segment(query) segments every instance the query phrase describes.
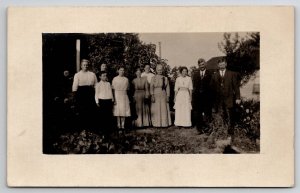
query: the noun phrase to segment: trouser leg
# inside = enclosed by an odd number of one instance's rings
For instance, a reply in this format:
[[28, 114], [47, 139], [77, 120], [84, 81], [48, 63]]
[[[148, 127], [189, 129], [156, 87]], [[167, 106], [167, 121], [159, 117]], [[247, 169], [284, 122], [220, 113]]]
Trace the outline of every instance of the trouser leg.
[[235, 124], [234, 109], [232, 108], [230, 108], [228, 109], [229, 113], [229, 123], [228, 130], [228, 134], [232, 136], [233, 134], [234, 136], [234, 128]]
[[227, 108], [225, 104], [222, 105], [223, 115], [223, 120], [226, 125], [228, 129], [227, 132], [228, 130], [228, 135], [232, 136], [234, 133], [234, 118], [233, 114], [234, 116], [233, 108]]
[[197, 129], [201, 132], [203, 132], [204, 123], [203, 116], [203, 111], [200, 109], [196, 109], [194, 113], [195, 113], [195, 120]]

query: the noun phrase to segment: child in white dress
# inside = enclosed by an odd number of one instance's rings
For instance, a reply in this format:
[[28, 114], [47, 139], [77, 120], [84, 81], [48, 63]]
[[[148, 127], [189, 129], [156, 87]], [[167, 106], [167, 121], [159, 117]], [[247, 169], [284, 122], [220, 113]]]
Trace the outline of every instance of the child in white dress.
[[127, 92], [129, 88], [129, 82], [127, 78], [125, 77], [124, 76], [124, 67], [119, 67], [118, 71], [119, 75], [114, 78], [112, 82], [112, 85], [115, 102], [114, 107], [113, 113], [116, 118], [117, 116], [117, 125], [119, 129], [124, 129], [125, 127], [125, 118], [131, 116], [129, 101], [129, 99], [127, 93]]

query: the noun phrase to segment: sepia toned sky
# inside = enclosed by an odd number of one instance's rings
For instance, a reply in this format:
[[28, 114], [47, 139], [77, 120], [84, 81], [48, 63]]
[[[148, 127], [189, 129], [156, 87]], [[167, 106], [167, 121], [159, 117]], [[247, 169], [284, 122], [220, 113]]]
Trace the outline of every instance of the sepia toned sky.
[[[158, 55], [158, 42], [161, 42], [161, 48], [162, 58], [168, 59], [168, 63], [171, 67], [178, 66], [185, 66], [189, 67], [193, 66], [197, 66], [197, 61], [200, 57], [208, 60], [213, 57], [218, 56], [224, 56], [224, 54], [220, 51], [217, 44], [223, 40], [223, 33], [142, 33], [139, 34], [140, 40], [146, 43], [151, 43], [156, 44], [157, 49], [156, 50]], [[247, 33], [239, 33], [240, 37], [244, 37]]]

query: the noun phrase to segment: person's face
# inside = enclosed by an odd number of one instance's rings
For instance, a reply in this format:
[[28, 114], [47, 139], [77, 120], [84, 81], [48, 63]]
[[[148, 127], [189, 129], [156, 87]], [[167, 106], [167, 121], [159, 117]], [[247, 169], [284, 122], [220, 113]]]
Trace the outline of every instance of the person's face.
[[108, 74], [104, 73], [103, 74], [102, 73], [100, 77], [101, 81], [106, 81], [107, 79], [107, 75]]
[[187, 73], [187, 69], [183, 69], [181, 75], [182, 73], [183, 78], [184, 77], [186, 76], [188, 72]]
[[151, 66], [147, 65], [145, 67], [145, 72], [148, 73], [150, 72], [150, 67]]
[[136, 71], [136, 76], [139, 77], [141, 77], [141, 71], [139, 70]]
[[163, 69], [162, 71], [162, 66], [158, 66], [156, 69], [158, 75], [162, 75]]
[[188, 75], [191, 76], [192, 76], [193, 70], [191, 69], [188, 70]]
[[125, 72], [124, 68], [120, 68], [118, 71], [120, 76], [124, 76], [124, 72]]
[[218, 66], [220, 70], [224, 70], [225, 69], [227, 65], [226, 62], [222, 61], [224, 62], [220, 62], [218, 65]]
[[83, 61], [81, 64], [81, 68], [83, 71], [87, 71], [88, 67], [88, 62], [87, 61]]
[[107, 65], [103, 63], [104, 64], [101, 64], [100, 70], [102, 71], [106, 71], [107, 67]]
[[199, 64], [198, 65], [200, 69], [201, 70], [205, 70], [206, 68], [206, 63], [204, 62], [202, 62]]

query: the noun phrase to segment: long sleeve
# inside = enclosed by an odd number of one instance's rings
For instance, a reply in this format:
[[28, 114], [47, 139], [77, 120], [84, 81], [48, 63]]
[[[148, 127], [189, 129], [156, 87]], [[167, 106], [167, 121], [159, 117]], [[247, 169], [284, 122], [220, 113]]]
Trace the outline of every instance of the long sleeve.
[[209, 86], [211, 89], [211, 91], [216, 92], [216, 73], [213, 73], [211, 76], [211, 80], [209, 82]]
[[112, 88], [109, 82], [109, 90], [111, 98], [114, 99], [112, 91]]
[[146, 78], [145, 82], [145, 86], [144, 84], [145, 88], [145, 93], [146, 97], [148, 97], [150, 93], [149, 92], [149, 84]]
[[166, 85], [167, 83], [166, 87], [167, 97], [170, 97], [170, 87], [169, 83], [168, 78], [164, 77], [166, 80]]
[[235, 72], [233, 75], [233, 86], [235, 94], [236, 99], [240, 99], [240, 86], [237, 75]]
[[98, 103], [98, 96], [100, 91], [99, 86], [100, 85], [96, 84], [95, 89], [95, 102]]
[[93, 72], [93, 85], [94, 87], [97, 83], [97, 78], [95, 74]]
[[73, 81], [72, 90], [73, 92], [77, 91], [79, 85], [79, 81], [78, 74], [75, 74]]
[[189, 85], [188, 86], [189, 90], [193, 90], [193, 83], [191, 77], [189, 80]]
[[178, 91], [178, 83], [179, 79], [177, 78], [176, 77], [174, 89], [175, 92]]
[[115, 80], [117, 79], [113, 78], [111, 87], [114, 91], [115, 87]]
[[126, 90], [129, 91], [130, 89], [130, 87], [128, 79], [126, 77], [127, 87], [126, 85]]
[[153, 95], [154, 93], [154, 81], [155, 77], [156, 76], [152, 77], [150, 85], [150, 94]]

